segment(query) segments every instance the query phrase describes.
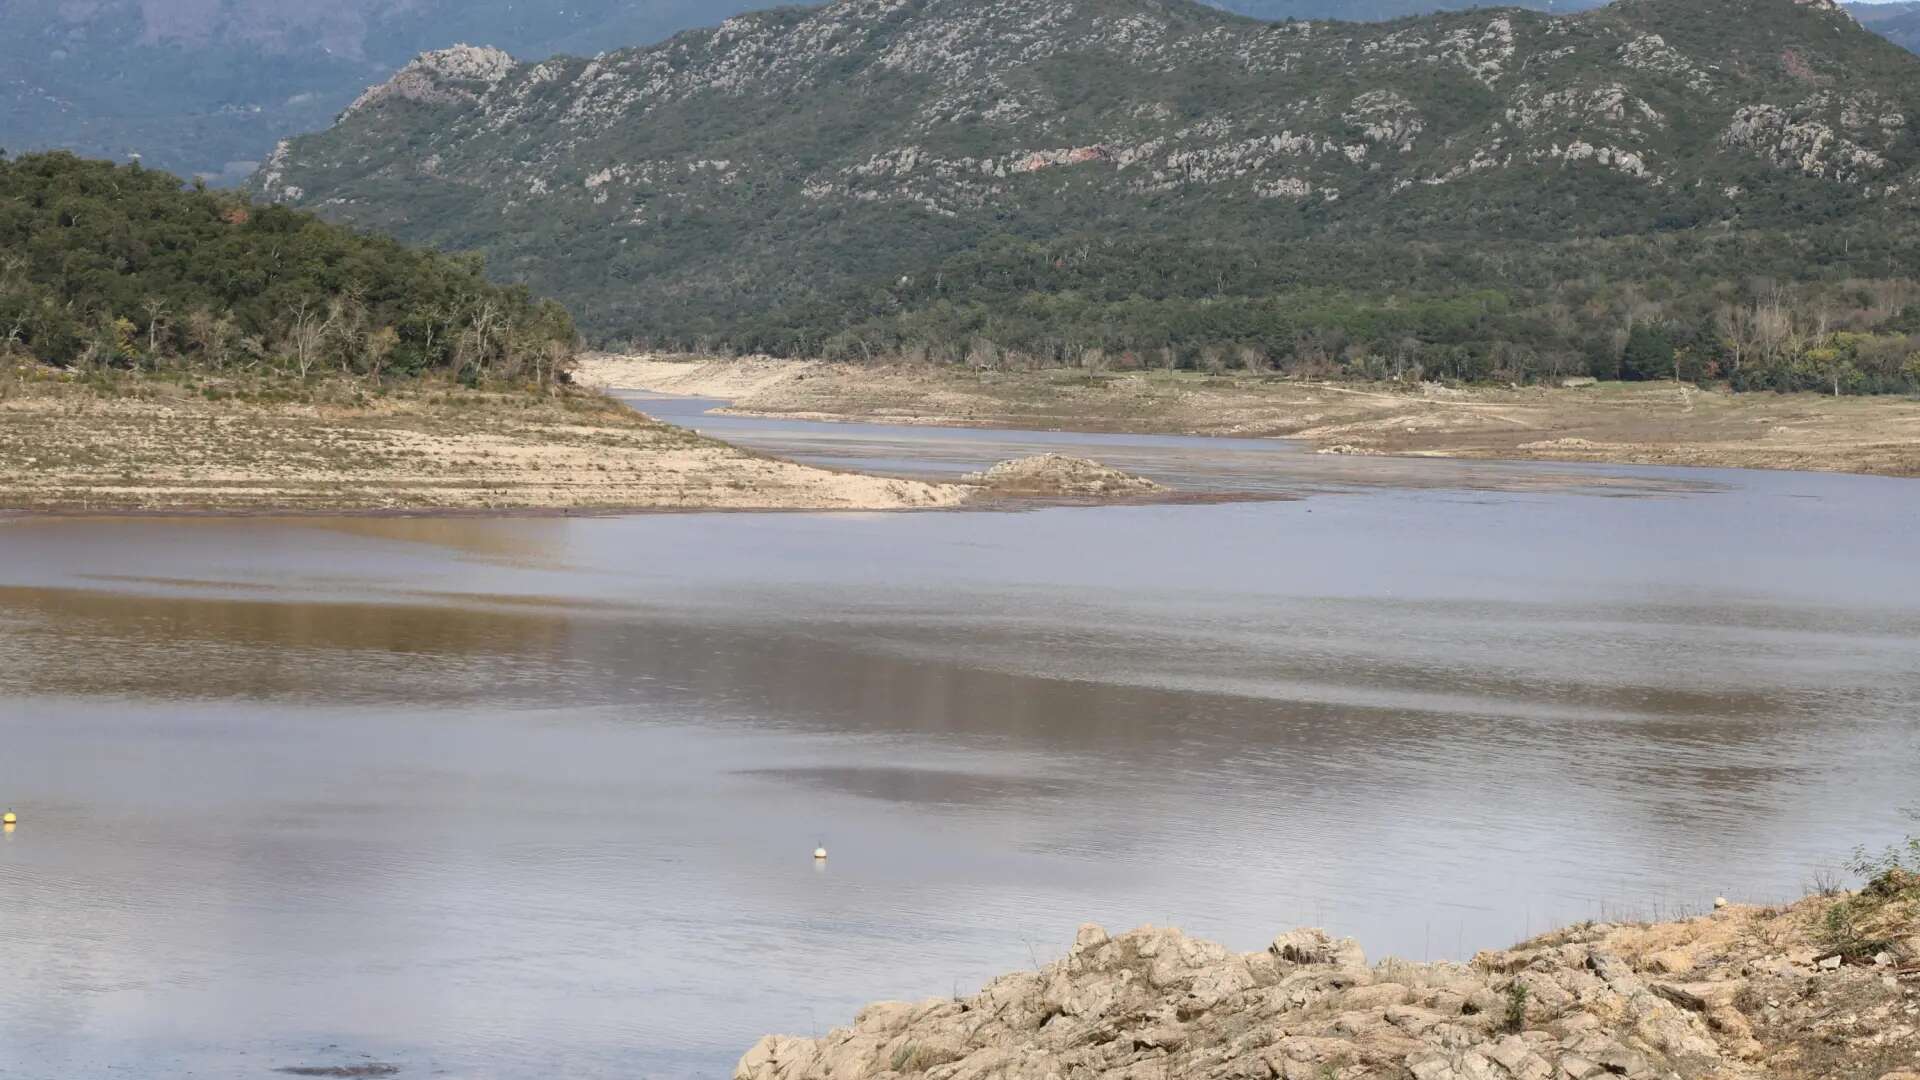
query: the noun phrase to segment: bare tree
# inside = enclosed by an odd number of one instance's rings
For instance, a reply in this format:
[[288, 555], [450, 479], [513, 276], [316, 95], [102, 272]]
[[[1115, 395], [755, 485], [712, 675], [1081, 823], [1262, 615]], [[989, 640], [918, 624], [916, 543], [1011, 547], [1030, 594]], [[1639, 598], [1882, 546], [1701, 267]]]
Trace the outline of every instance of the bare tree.
[[171, 310], [164, 299], [157, 296], [148, 296], [142, 302], [142, 308], [148, 319], [148, 343], [147, 354], [149, 361], [157, 367], [159, 362], [158, 349], [158, 337], [163, 326], [169, 325]]
[[194, 309], [187, 315], [185, 327], [188, 342], [204, 362], [216, 368], [224, 368], [228, 363], [236, 328], [229, 317], [215, 315], [205, 307]]
[[536, 379], [546, 388], [558, 383], [562, 374], [570, 368], [575, 357], [575, 350], [565, 343], [558, 341], [550, 341], [546, 343], [544, 370], [536, 369]]
[[1001, 351], [992, 341], [984, 337], [979, 337], [974, 340], [966, 355], [966, 363], [977, 374], [998, 366]]
[[367, 335], [363, 348], [369, 376], [374, 382], [379, 380], [386, 364], [399, 343], [399, 336], [392, 326], [382, 326]]
[[303, 297], [289, 312], [288, 343], [292, 350], [297, 372], [302, 380], [306, 379], [313, 368], [323, 356], [326, 343], [338, 312], [337, 305], [329, 305], [329, 309], [323, 313], [307, 298]]
[[1744, 308], [1737, 304], [1729, 302], [1718, 306], [1715, 313], [1715, 326], [1731, 357], [1731, 371], [1736, 374], [1742, 370], [1745, 359], [1753, 344], [1750, 321]]

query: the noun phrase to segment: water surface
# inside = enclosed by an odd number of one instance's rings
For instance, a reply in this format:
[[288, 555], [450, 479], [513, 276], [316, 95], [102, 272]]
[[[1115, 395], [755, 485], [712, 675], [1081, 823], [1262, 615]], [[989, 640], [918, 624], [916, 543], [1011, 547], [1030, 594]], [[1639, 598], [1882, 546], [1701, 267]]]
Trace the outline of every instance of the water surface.
[[1031, 446], [1086, 453], [1199, 490], [1302, 496], [1292, 500], [997, 513], [668, 515], [570, 519], [10, 519], [0, 534], [0, 796], [24, 821], [0, 840], [0, 1077], [272, 1077], [274, 1067], [392, 1062], [408, 1077], [721, 1076], [759, 1033], [824, 1031], [873, 998], [945, 995], [1060, 954], [1080, 921], [1172, 923], [1246, 949], [1303, 922], [1361, 936], [1375, 955], [1462, 956], [1574, 918], [1671, 913], [1714, 897], [1785, 898], [1858, 843], [1898, 836], [1920, 766], [1920, 576], [1911, 562], [1920, 486], [1864, 477], [1334, 459], [1267, 442], [928, 430], [699, 417], [700, 428], [794, 456], [924, 476], [966, 471]]

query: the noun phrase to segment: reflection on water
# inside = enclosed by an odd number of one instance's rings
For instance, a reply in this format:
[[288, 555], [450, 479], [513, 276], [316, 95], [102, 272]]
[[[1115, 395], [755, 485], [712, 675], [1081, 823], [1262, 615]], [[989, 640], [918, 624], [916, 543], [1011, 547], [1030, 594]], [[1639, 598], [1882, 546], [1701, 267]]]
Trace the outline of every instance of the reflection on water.
[[[1171, 922], [1247, 949], [1300, 922], [1361, 935], [1376, 954], [1460, 956], [1572, 918], [1667, 912], [1717, 895], [1782, 898], [1854, 844], [1893, 838], [1920, 762], [1920, 584], [1907, 551], [1920, 508], [1910, 484], [1865, 478], [1619, 470], [1609, 482], [1662, 497], [1603, 500], [1590, 484], [1488, 482], [1378, 482], [1303, 501], [993, 514], [668, 516], [594, 519], [12, 520], [0, 531], [0, 798], [24, 817], [0, 842], [0, 1075], [259, 1077], [280, 1066], [395, 1062], [406, 1076], [717, 1076], [762, 1031], [822, 1032], [874, 997], [945, 995], [1057, 953], [1080, 921]], [[1284, 446], [1217, 457], [1203, 440], [1145, 441], [1136, 452], [1202, 485], [1299, 487]], [[912, 434], [860, 451], [911, 457]]]

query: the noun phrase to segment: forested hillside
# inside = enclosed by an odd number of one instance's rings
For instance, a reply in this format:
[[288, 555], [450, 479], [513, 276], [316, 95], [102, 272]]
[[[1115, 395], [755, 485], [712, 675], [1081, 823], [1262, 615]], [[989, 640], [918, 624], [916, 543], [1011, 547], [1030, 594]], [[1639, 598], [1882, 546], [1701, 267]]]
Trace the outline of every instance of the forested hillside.
[[[333, 129], [283, 146], [256, 181], [266, 195], [445, 248], [486, 251], [498, 273], [563, 298], [596, 338], [792, 354], [927, 355], [978, 362], [1247, 365], [1522, 378], [1562, 374], [1724, 374], [1746, 384], [1900, 388], [1912, 382], [1900, 319], [1920, 242], [1911, 210], [1920, 187], [1920, 62], [1817, 0], [1629, 0], [1589, 13], [1467, 12], [1378, 25], [1262, 24], [1193, 4], [1150, 0], [844, 0], [820, 9], [760, 13], [653, 48], [530, 64], [473, 48], [429, 55], [360, 99]], [[1837, 328], [1868, 336], [1835, 345]]]
[[333, 369], [363, 375], [409, 375], [432, 370], [467, 378], [551, 377], [571, 351], [573, 324], [558, 305], [533, 300], [525, 288], [487, 283], [478, 258], [416, 251], [384, 238], [366, 236], [283, 206], [258, 206], [233, 194], [187, 189], [172, 174], [54, 154], [0, 160], [0, 353], [64, 365], [158, 368], [184, 364], [227, 370], [285, 369], [301, 375]]

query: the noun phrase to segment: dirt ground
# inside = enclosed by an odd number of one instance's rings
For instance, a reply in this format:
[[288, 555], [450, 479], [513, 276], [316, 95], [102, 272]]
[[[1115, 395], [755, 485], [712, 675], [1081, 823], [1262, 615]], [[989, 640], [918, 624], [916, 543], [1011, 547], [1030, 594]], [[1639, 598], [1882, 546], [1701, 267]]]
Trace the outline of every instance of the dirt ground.
[[957, 505], [973, 493], [970, 488], [844, 473], [767, 458], [639, 416], [591, 392], [489, 394], [441, 384], [375, 392], [347, 379], [314, 386], [255, 382], [236, 384], [136, 376], [78, 379], [23, 366], [0, 370], [0, 510], [79, 512], [168, 511], [541, 511], [655, 509], [899, 510]]
[[1323, 452], [1812, 470], [1920, 476], [1920, 399], [1733, 393], [1665, 383], [1610, 383], [1578, 388], [1506, 388], [1304, 383], [1270, 376], [1169, 372], [1097, 374], [1082, 371], [980, 372], [929, 366], [859, 366], [824, 362], [641, 355], [589, 357], [579, 376], [594, 385], [728, 398], [735, 413], [790, 417], [947, 425], [1300, 438]]

